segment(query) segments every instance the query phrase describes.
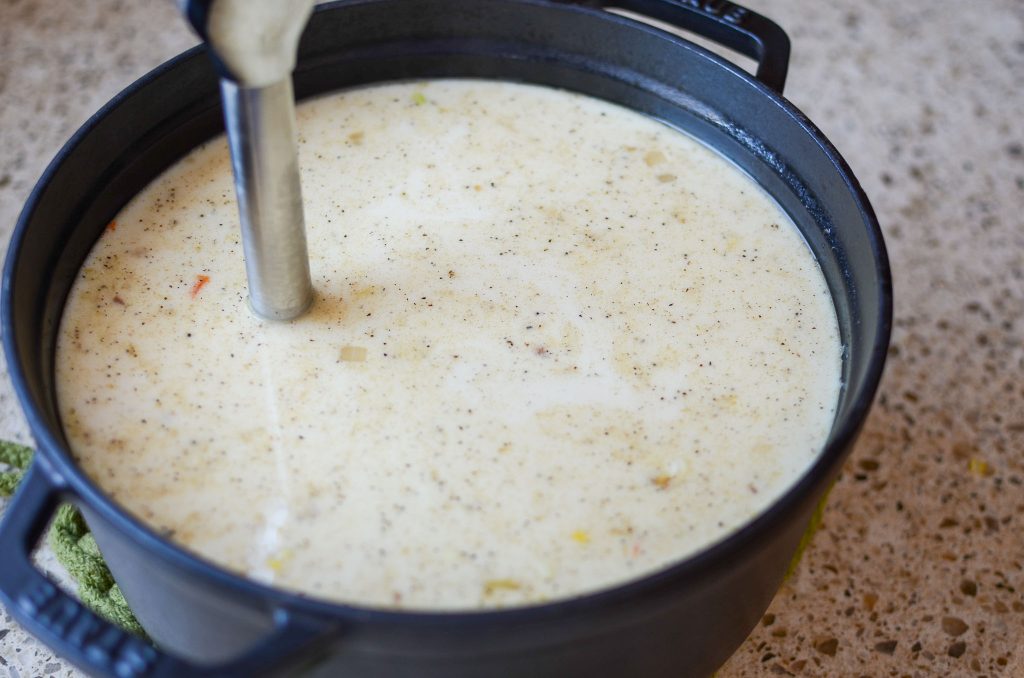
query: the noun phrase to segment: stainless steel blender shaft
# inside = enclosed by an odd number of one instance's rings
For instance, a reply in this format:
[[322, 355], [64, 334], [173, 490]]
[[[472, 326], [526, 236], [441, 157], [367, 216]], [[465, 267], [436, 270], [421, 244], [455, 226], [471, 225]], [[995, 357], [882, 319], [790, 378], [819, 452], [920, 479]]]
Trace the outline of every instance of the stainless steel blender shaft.
[[313, 299], [298, 165], [293, 91], [290, 76], [266, 86], [247, 87], [227, 79], [221, 79], [221, 91], [238, 201], [251, 306], [254, 312], [267, 319], [288, 320], [301, 315], [310, 305]]
[[290, 77], [296, 61], [299, 38], [313, 8], [314, 0], [177, 0], [184, 15], [209, 46], [221, 76], [221, 93], [239, 210], [251, 308], [259, 316], [274, 320], [290, 320], [302, 314], [313, 301], [299, 174], [293, 90]]

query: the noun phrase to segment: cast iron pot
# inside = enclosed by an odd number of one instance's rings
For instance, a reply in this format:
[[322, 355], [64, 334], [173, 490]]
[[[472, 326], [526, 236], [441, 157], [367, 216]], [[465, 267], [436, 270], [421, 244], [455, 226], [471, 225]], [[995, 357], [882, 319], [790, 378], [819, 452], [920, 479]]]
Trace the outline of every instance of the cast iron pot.
[[[835, 302], [844, 348], [843, 385], [837, 416], [826, 447], [812, 468], [770, 509], [721, 542], [665, 570], [616, 588], [548, 604], [501, 611], [446, 613], [398, 612], [325, 603], [260, 585], [223, 571], [170, 543], [118, 507], [73, 463], [57, 412], [53, 369], [55, 338], [63, 304], [76, 271], [107, 223], [126, 202], [170, 164], [222, 130], [216, 74], [203, 48], [187, 52], [139, 80], [88, 121], [58, 155], [35, 188], [16, 227], [3, 274], [3, 339], [11, 376], [37, 443], [38, 455], [0, 528], [0, 597], [16, 619], [56, 651], [91, 673], [120, 676], [247, 675], [307, 671], [320, 675], [373, 676], [699, 676], [711, 673], [738, 647], [772, 600], [816, 505], [835, 478], [868, 411], [881, 374], [890, 333], [891, 283], [882, 237], [868, 201], [843, 160], [816, 128], [780, 95], [788, 62], [789, 41], [775, 23], [721, 0], [623, 0], [613, 4], [702, 34], [759, 60], [756, 78], [682, 38], [606, 11], [600, 4], [544, 0], [352, 0], [319, 8], [305, 32], [294, 82], [299, 98], [377, 81], [444, 76], [500, 78], [565, 88], [625, 105], [687, 131], [730, 158], [764, 187], [796, 222], [821, 265]], [[57, 504], [65, 500], [79, 505], [128, 601], [158, 647], [111, 627], [58, 589], [32, 565], [29, 555]]]

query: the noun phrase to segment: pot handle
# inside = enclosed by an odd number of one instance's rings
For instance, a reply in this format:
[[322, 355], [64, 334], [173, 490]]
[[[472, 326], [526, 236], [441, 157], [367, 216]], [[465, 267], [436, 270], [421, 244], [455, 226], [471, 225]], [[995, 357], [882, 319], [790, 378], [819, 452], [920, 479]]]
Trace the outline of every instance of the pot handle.
[[309, 651], [337, 636], [337, 628], [306, 620], [281, 608], [274, 612], [275, 629], [250, 652], [225, 664], [211, 667], [196, 666], [162, 652], [144, 640], [108, 622], [65, 593], [32, 565], [31, 553], [67, 490], [37, 459], [30, 468], [0, 522], [0, 598], [12, 616], [27, 630], [59, 654], [90, 674], [126, 678], [173, 678], [223, 676], [260, 676], [296, 669], [296, 664], [310, 662]]
[[787, 73], [790, 54], [790, 41], [784, 30], [772, 20], [727, 0], [568, 0], [577, 3], [605, 8], [612, 7], [629, 11], [668, 23], [678, 28], [692, 32], [756, 60], [759, 64], [755, 76], [761, 83], [782, 95]]

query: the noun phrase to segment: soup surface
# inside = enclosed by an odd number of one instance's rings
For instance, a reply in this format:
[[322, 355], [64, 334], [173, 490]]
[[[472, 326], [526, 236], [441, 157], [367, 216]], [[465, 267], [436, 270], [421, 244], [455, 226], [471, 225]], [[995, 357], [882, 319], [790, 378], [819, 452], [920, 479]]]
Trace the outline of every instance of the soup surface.
[[820, 271], [794, 225], [750, 179], [716, 154], [661, 123], [604, 102], [547, 88], [485, 81], [429, 81], [347, 91], [302, 104], [298, 112], [303, 190], [317, 302], [307, 315], [285, 325], [262, 321], [250, 314], [229, 157], [223, 138], [201, 147], [158, 178], [115, 218], [87, 258], [66, 305], [56, 359], [60, 412], [75, 455], [89, 475], [127, 509], [198, 554], [257, 580], [334, 600], [401, 608], [472, 608], [527, 604], [599, 589], [666, 566], [729, 534], [767, 506], [809, 466], [828, 437], [840, 386], [840, 345], [833, 306]]

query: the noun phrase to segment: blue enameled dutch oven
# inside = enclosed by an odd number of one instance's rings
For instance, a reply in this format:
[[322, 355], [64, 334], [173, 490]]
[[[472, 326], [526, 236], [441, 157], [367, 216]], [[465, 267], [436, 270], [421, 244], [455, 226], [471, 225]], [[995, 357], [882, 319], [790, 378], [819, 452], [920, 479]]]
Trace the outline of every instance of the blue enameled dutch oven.
[[[116, 676], [252, 675], [291, 673], [350, 676], [707, 676], [737, 648], [772, 600], [816, 505], [835, 478], [863, 422], [879, 381], [891, 329], [891, 280], [882, 237], [868, 200], [837, 151], [807, 119], [781, 96], [790, 46], [782, 29], [760, 16], [723, 0], [620, 0], [613, 5], [693, 31], [759, 60], [756, 77], [676, 35], [607, 11], [604, 0], [350, 0], [319, 7], [305, 32], [293, 84], [299, 98], [373, 82], [436, 77], [498, 78], [564, 88], [624, 105], [684, 130], [728, 157], [764, 187], [796, 222], [820, 264], [834, 299], [844, 348], [843, 387], [832, 433], [817, 463], [769, 509], [729, 537], [671, 567], [615, 588], [547, 604], [497, 611], [430, 613], [390, 611], [323, 602], [260, 585], [219, 569], [161, 537], [113, 503], [74, 463], [57, 413], [53, 371], [55, 340], [62, 307], [77, 270], [106, 225], [126, 202], [168, 166], [222, 130], [217, 76], [204, 49], [194, 49], [163, 65], [121, 93], [82, 127], [52, 162], [27, 202], [13, 236], [2, 277], [3, 340], [11, 375], [38, 446], [39, 454], [0, 526], [0, 598], [20, 623], [59, 653], [93, 674]], [[155, 646], [110, 626], [58, 589], [32, 565], [29, 554], [56, 506], [66, 500], [80, 506], [117, 581]]]

